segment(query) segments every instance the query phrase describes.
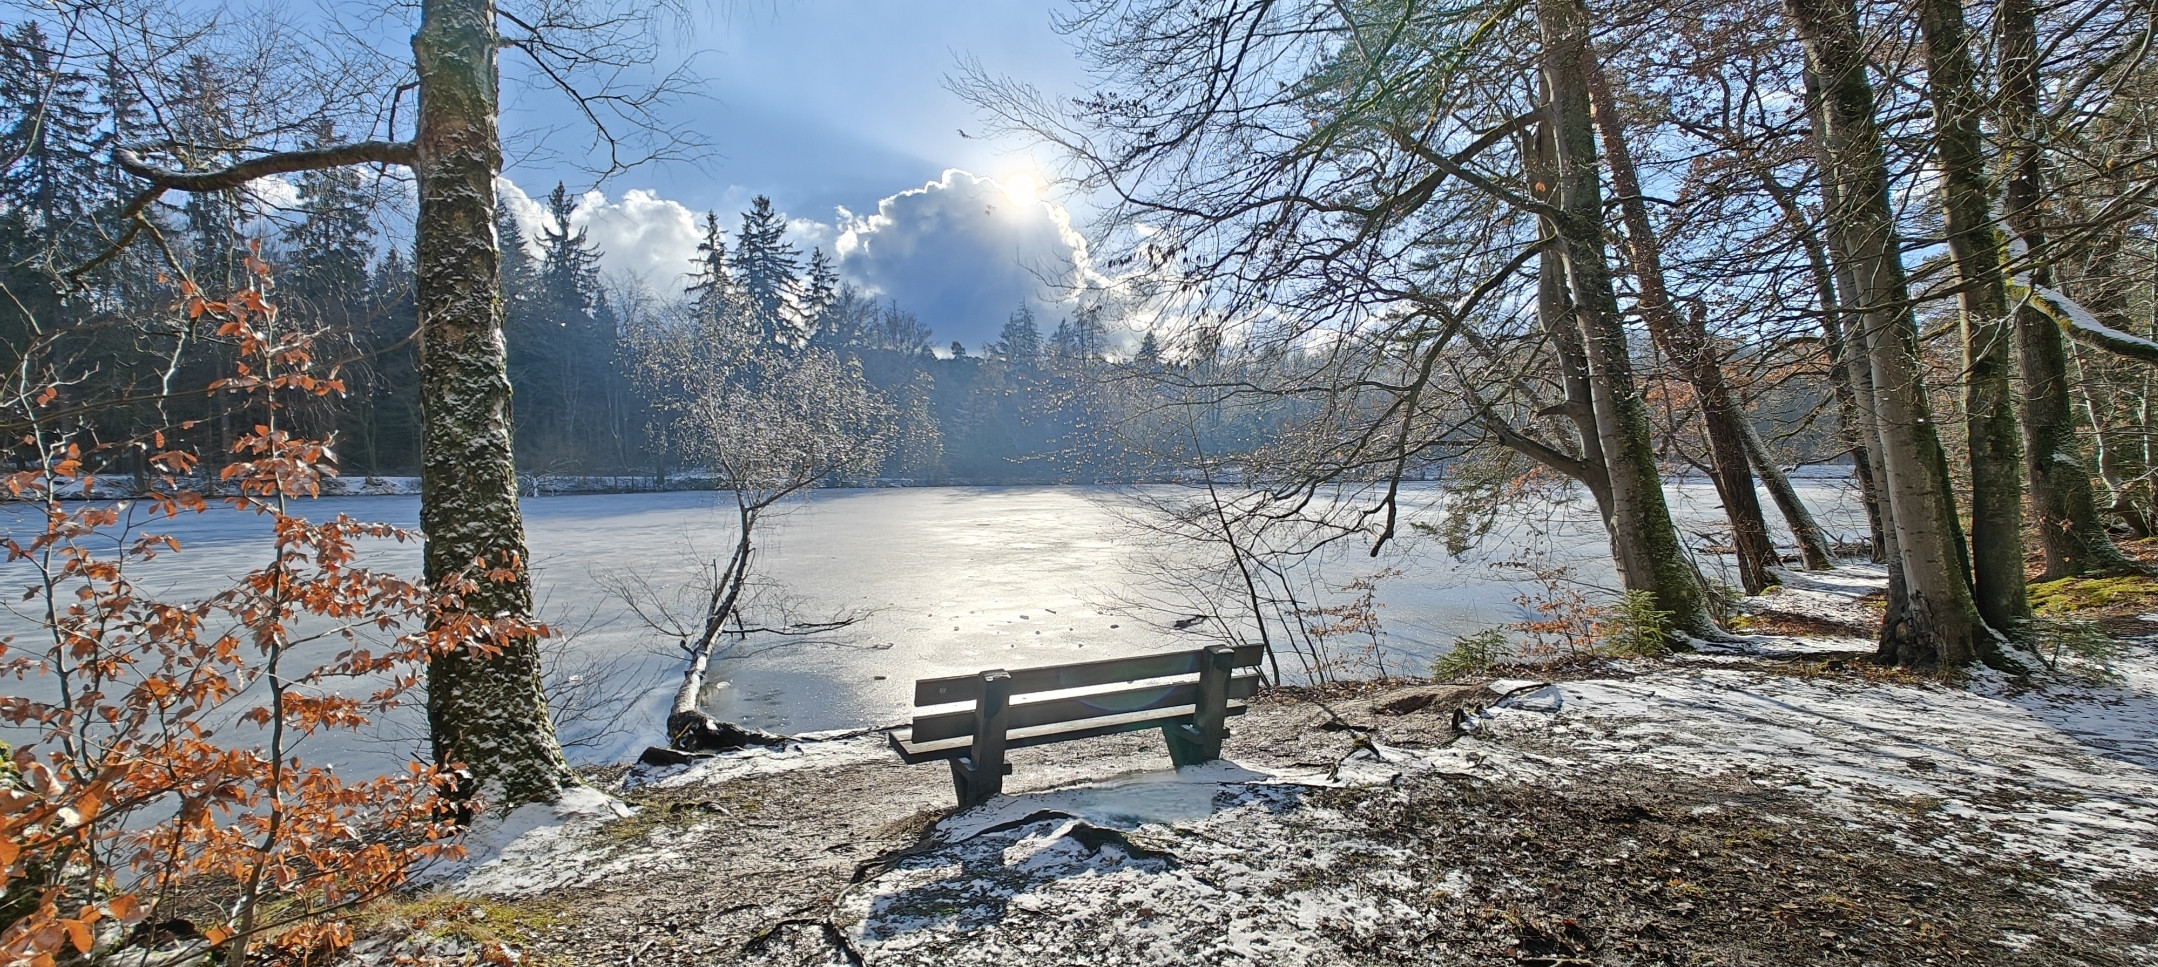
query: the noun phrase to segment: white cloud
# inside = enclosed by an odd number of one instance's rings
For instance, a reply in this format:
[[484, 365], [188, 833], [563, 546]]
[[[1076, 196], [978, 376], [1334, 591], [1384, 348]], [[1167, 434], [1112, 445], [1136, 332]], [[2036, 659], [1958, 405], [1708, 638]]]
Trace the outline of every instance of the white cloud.
[[1032, 304], [1046, 329], [1075, 308], [1075, 292], [1100, 280], [1091, 267], [1084, 238], [1073, 229], [1065, 209], [1038, 197], [1036, 184], [1016, 184], [1009, 190], [996, 180], [951, 168], [937, 181], [884, 198], [873, 214], [857, 215], [840, 209], [840, 230], [834, 242], [843, 277], [911, 309], [936, 332], [939, 344], [957, 338], [972, 348], [994, 338], [1008, 315], [1023, 302]]
[[[616, 202], [597, 190], [582, 195], [570, 220], [573, 228], [584, 230], [594, 247], [600, 251], [602, 271], [633, 274], [663, 296], [683, 288], [702, 235], [700, 217], [679, 203], [658, 197], [656, 193], [642, 189], [630, 189]], [[525, 233], [529, 250], [538, 255], [538, 248], [530, 242], [552, 223], [542, 204], [505, 178], [497, 182], [500, 201]]]
[[246, 184], [245, 191], [251, 198], [258, 210], [273, 214], [297, 209], [300, 201], [298, 186], [286, 177], [272, 176], [252, 180]]
[[[1076, 310], [1079, 290], [1105, 283], [1092, 266], [1085, 242], [1062, 207], [1040, 198], [1038, 183], [1016, 181], [1008, 188], [997, 180], [952, 168], [935, 181], [882, 198], [875, 212], [861, 216], [840, 207], [830, 223], [798, 217], [789, 220], [788, 237], [805, 255], [816, 246], [835, 256], [841, 276], [867, 292], [909, 308], [935, 331], [939, 346], [957, 338], [973, 349], [994, 338], [1008, 316], [1023, 302], [1033, 306], [1045, 331]], [[614, 201], [598, 191], [585, 193], [571, 219], [601, 251], [603, 270], [635, 274], [662, 296], [680, 292], [702, 236], [702, 215], [646, 189], [631, 189]], [[501, 203], [526, 234], [528, 250], [539, 255], [534, 240], [549, 222], [542, 203], [505, 178], [498, 182]], [[726, 212], [720, 221], [731, 237], [739, 222], [739, 212]], [[1137, 343], [1137, 333], [1111, 332], [1114, 344]], [[730, 187], [727, 197], [746, 193]]]

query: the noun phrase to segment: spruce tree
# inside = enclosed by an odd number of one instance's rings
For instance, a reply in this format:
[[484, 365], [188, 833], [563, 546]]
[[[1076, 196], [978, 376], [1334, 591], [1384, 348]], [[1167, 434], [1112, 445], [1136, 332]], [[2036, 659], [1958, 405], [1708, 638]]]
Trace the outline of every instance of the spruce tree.
[[698, 256], [692, 261], [695, 268], [692, 284], [684, 291], [690, 296], [693, 312], [698, 319], [707, 323], [717, 322], [726, 316], [735, 294], [735, 286], [728, 267], [728, 258], [724, 235], [718, 224], [715, 212], [707, 211], [704, 236], [697, 248]]
[[994, 351], [1016, 365], [1031, 366], [1037, 364], [1042, 354], [1042, 338], [1032, 310], [1023, 303], [1010, 315], [1002, 328]]
[[[197, 54], [186, 59], [175, 78], [176, 98], [171, 106], [170, 139], [165, 149], [190, 168], [215, 169], [233, 162], [234, 125], [227, 108], [227, 84], [220, 68], [209, 56]], [[190, 193], [185, 204], [185, 223], [196, 283], [215, 293], [236, 288], [241, 279], [240, 260], [244, 252], [244, 205], [240, 189]]]
[[542, 251], [539, 268], [538, 287], [547, 303], [547, 311], [560, 314], [557, 322], [568, 324], [570, 316], [590, 317], [598, 298], [598, 263], [601, 253], [592, 247], [584, 229], [573, 229], [570, 223], [578, 205], [567, 194], [565, 185], [560, 181], [548, 197], [548, 221], [542, 228], [540, 242]]
[[798, 252], [785, 238], [785, 218], [772, 208], [770, 198], [759, 195], [744, 215], [730, 266], [747, 306], [749, 321], [762, 341], [797, 344], [798, 329], [789, 317], [790, 303], [798, 289]]
[[[108, 54], [98, 79], [98, 97], [104, 117], [104, 134], [94, 153], [98, 158], [109, 158], [114, 147], [137, 147], [145, 142], [151, 130], [152, 120], [135, 78], [128, 72], [116, 54]], [[106, 195], [113, 202], [118, 202], [123, 196], [137, 188], [132, 178], [116, 166], [107, 166], [103, 170], [109, 185]]]
[[1049, 353], [1059, 359], [1076, 358], [1080, 354], [1078, 333], [1069, 319], [1061, 320], [1049, 339]]
[[[577, 204], [560, 182], [546, 199], [547, 217], [539, 236], [540, 255], [530, 274], [521, 312], [509, 316], [511, 376], [519, 404], [516, 409], [521, 459], [552, 469], [591, 469], [601, 441], [614, 422], [608, 409], [617, 335], [613, 315], [602, 306], [598, 264], [601, 254], [590, 242], [586, 231], [573, 225]], [[505, 288], [513, 283], [505, 272]]]
[[[370, 212], [371, 206], [358, 172], [347, 167], [307, 171], [300, 175], [297, 187], [302, 220], [283, 235], [289, 252], [281, 288], [307, 306], [324, 324], [342, 326], [355, 314], [369, 283], [369, 267], [374, 258]], [[334, 130], [326, 122], [318, 130], [312, 144], [322, 146], [336, 143]]]
[[1161, 361], [1161, 352], [1158, 340], [1154, 332], [1150, 329], [1144, 333], [1140, 344], [1134, 356], [1134, 362], [1144, 368], [1152, 369], [1159, 366]]
[[837, 269], [821, 248], [813, 248], [803, 292], [801, 312], [805, 337], [813, 341], [830, 323], [829, 316], [836, 304], [839, 284]]
[[501, 286], [506, 316], [515, 317], [528, 311], [530, 301], [537, 288], [537, 270], [528, 246], [529, 237], [506, 206], [496, 212], [496, 233], [501, 252]]
[[59, 263], [71, 261], [94, 235], [87, 221], [104, 193], [101, 165], [97, 157], [100, 123], [89, 80], [53, 50], [38, 23], [30, 20], [0, 40], [0, 158], [13, 161], [0, 175], [0, 207], [5, 207], [10, 263], [28, 258]]

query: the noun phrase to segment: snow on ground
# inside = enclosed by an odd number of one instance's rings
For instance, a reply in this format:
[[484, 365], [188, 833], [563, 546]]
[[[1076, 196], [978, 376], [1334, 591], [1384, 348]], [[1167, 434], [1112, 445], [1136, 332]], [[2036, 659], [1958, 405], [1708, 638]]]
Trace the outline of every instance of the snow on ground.
[[[1642, 662], [1623, 667], [1632, 675], [1548, 684], [1522, 679], [1491, 684], [1499, 703], [1474, 719], [1472, 736], [1436, 750], [1370, 746], [1323, 775], [1257, 774], [1240, 766], [1135, 775], [1069, 789], [1002, 798], [944, 821], [926, 850], [843, 897], [834, 916], [870, 963], [1033, 961], [1082, 949], [1159, 961], [1317, 963], [1338, 955], [1343, 932], [1442, 929], [1428, 907], [1402, 903], [1409, 891], [1445, 891], [1461, 870], [1413, 870], [1374, 854], [1395, 847], [1339, 833], [1342, 818], [1305, 799], [1308, 786], [1386, 786], [1440, 773], [1564, 789], [1619, 769], [1667, 774], [1682, 782], [1720, 777], [1788, 795], [1823, 815], [1922, 857], [1960, 865], [2007, 859], [2057, 873], [2042, 886], [2087, 928], [2139, 928], [2158, 922], [2158, 910], [2124, 906], [2100, 886], [2158, 871], [2158, 659], [2152, 638], [2133, 646], [2116, 684], [2050, 683], [2036, 687], [1984, 676], [1965, 688]], [[1787, 575], [1780, 608], [1834, 612], [1879, 587], [1878, 570], [1849, 569], [1828, 575]], [[1368, 869], [1365, 881], [1300, 890], [1295, 869]], [[1118, 938], [1105, 950], [1080, 935], [1107, 929]], [[1996, 942], [2012, 947], [2029, 939], [2005, 930]]]
[[580, 785], [566, 790], [558, 804], [527, 804], [500, 816], [482, 818], [461, 840], [466, 854], [461, 860], [424, 870], [416, 879], [423, 884], [447, 886], [462, 892], [503, 896], [527, 895], [578, 881], [574, 871], [586, 865], [587, 837], [607, 822], [629, 815], [632, 810], [609, 794]]
[[682, 788], [810, 769], [841, 768], [850, 764], [889, 757], [892, 753], [886, 735], [880, 731], [830, 739], [808, 734], [777, 748], [754, 746], [705, 758], [687, 766], [634, 773], [626, 785], [629, 790], [649, 786], [660, 788]]
[[[1947, 935], [1926, 933], [1935, 917], [1956, 925], [1954, 963], [2087, 963], [2094, 948], [2149, 962], [2158, 909], [2158, 635], [2130, 643], [2110, 683], [1981, 675], [1961, 686], [1760, 662], [1771, 649], [1870, 650], [1805, 638], [1760, 639], [1717, 664], [1628, 660], [1590, 678], [1492, 681], [1460, 739], [1396, 745], [1376, 731], [1314, 732], [1291, 700], [1231, 738], [1230, 761], [1179, 770], [1138, 768], [1076, 749], [1056, 767], [1030, 763], [1025, 789], [943, 818], [909, 846], [858, 867], [852, 883], [838, 883], [825, 925], [864, 964], [1480, 962], [1583, 950], [1655, 949], [1681, 930], [1694, 955], [1749, 958], [1792, 937], [1869, 962], [1906, 962]], [[513, 813], [456, 884], [461, 891], [512, 896], [573, 884], [602, 885], [629, 869], [658, 880], [745, 848], [742, 825], [656, 826], [641, 844], [596, 845], [602, 805], [582, 802], [552, 819]], [[890, 757], [878, 733], [717, 756], [651, 782], [662, 789], [711, 788], [713, 810], [757, 807], [728, 798], [727, 784], [824, 783]], [[1791, 574], [1768, 606], [1802, 616], [1850, 608], [1879, 586], [1879, 571], [1851, 568], [1825, 575]], [[828, 848], [810, 831], [766, 821], [790, 838], [804, 855]], [[1602, 939], [1568, 940], [1577, 913]]]
[[[527, 805], [493, 821], [484, 820], [464, 839], [465, 859], [425, 871], [417, 881], [468, 895], [511, 898], [602, 882], [631, 870], [643, 873], [688, 866], [697, 862], [690, 847], [701, 839], [694, 830], [681, 836], [664, 828], [652, 834], [649, 847], [627, 848], [606, 842], [600, 832], [609, 822], [635, 814], [634, 809], [604, 792], [579, 786], [554, 805]], [[624, 785], [625, 792], [644, 788], [679, 789], [815, 769], [837, 769], [891, 755], [882, 732], [821, 739], [811, 735], [778, 748], [752, 747], [712, 756], [685, 767], [635, 773]]]
[[1554, 781], [1624, 764], [1685, 776], [1742, 773], [1764, 788], [1777, 788], [1813, 799], [1818, 808], [1858, 825], [1904, 831], [1911, 849], [1983, 856], [2001, 853], [2073, 873], [2061, 881], [2077, 910], [2099, 921], [2122, 924], [2149, 918], [2158, 910], [2123, 910], [2089, 888], [2094, 882], [2158, 870], [2158, 664], [2144, 646], [2125, 686], [2030, 690], [1989, 678], [1970, 689], [1822, 680], [1721, 669], [1661, 670], [1630, 680], [1568, 682], [1553, 687], [1566, 696], [1557, 714], [1500, 706], [1482, 716], [1475, 743], [1459, 743], [1447, 751], [1469, 756], [1486, 745], [1483, 763], [1518, 773], [1511, 746], [1550, 746], [1552, 756], [1538, 763]]

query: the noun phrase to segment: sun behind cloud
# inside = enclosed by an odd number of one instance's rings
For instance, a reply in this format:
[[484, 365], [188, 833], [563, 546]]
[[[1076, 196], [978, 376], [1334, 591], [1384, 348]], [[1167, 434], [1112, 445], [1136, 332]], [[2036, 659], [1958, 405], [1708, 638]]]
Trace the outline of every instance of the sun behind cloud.
[[1023, 207], [1037, 205], [1042, 201], [1040, 181], [1030, 172], [1020, 171], [1006, 174], [995, 180], [1014, 205]]

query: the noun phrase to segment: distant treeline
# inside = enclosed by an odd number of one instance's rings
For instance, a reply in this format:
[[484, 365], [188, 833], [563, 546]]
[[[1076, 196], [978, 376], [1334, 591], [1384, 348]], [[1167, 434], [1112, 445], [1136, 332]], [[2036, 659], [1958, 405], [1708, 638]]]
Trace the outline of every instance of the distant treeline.
[[[284, 425], [331, 439], [347, 475], [402, 475], [419, 469], [421, 423], [410, 252], [382, 244], [381, 222], [400, 186], [365, 168], [341, 168], [293, 176], [294, 198], [247, 190], [174, 196], [140, 212], [152, 244], [134, 244], [97, 260], [128, 227], [133, 185], [111, 160], [114, 147], [153, 139], [170, 143], [196, 168], [230, 164], [246, 139], [234, 110], [236, 68], [205, 56], [187, 60], [164, 86], [183, 93], [154, 124], [126, 75], [83, 72], [57, 53], [36, 21], [7, 27], [0, 59], [0, 93], [39, 112], [10, 112], [0, 133], [0, 273], [15, 301], [0, 307], [0, 333], [13, 359], [51, 368], [66, 403], [55, 411], [95, 465], [108, 474], [142, 474], [153, 450], [188, 446], [206, 455], [213, 475], [239, 434], [261, 418], [239, 394], [202, 390], [234, 371], [234, 341], [176, 310], [189, 287], [215, 299], [245, 284], [250, 256], [269, 262], [281, 323], [315, 332], [314, 357], [333, 366], [344, 393], [288, 400]], [[519, 469], [530, 474], [671, 474], [683, 469], [648, 394], [637, 386], [629, 346], [635, 330], [723, 289], [767, 339], [791, 346], [815, 345], [852, 359], [898, 413], [898, 438], [878, 476], [924, 482], [1124, 479], [1144, 472], [1112, 440], [1100, 377], [1159, 364], [1153, 339], [1112, 363], [1098, 307], [1044, 327], [1022, 307], [993, 344], [933, 343], [933, 329], [904, 308], [843, 286], [824, 252], [801, 255], [785, 238], [785, 219], [760, 197], [730, 238], [712, 215], [688, 292], [651, 292], [635, 282], [601, 277], [600, 252], [571, 222], [576, 200], [558, 184], [534, 237], [503, 212], [497, 229], [506, 241], [503, 289]], [[339, 134], [324, 122], [310, 139], [333, 144]]]

